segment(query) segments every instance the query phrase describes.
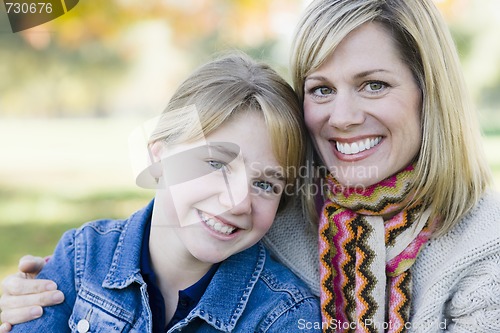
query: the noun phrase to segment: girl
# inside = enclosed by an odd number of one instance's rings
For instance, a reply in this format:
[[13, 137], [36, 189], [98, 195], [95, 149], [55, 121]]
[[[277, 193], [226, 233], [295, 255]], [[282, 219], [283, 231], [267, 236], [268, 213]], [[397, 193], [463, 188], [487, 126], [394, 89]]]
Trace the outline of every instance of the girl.
[[259, 241], [271, 226], [278, 208], [286, 204], [287, 198], [281, 192], [295, 181], [294, 171], [302, 163], [303, 135], [300, 107], [292, 88], [268, 66], [256, 63], [242, 55], [232, 55], [211, 62], [198, 69], [177, 89], [152, 134], [149, 144], [153, 164], [140, 177], [142, 183], [155, 184], [157, 194], [150, 204], [123, 221], [103, 220], [88, 223], [78, 229], [66, 232], [38, 278], [53, 279], [66, 296], [63, 304], [47, 308], [44, 318], [15, 326], [12, 332], [174, 332], [185, 330], [192, 332], [294, 332], [302, 322], [320, 322], [319, 302], [301, 281], [285, 268], [271, 259]]

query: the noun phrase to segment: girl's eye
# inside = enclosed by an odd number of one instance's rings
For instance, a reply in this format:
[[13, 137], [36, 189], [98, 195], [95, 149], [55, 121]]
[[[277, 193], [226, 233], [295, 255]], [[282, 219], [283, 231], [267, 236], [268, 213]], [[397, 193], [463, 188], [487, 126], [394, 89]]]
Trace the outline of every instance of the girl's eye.
[[274, 192], [274, 188], [273, 184], [265, 181], [255, 181], [253, 184], [257, 189], [262, 190], [268, 193], [272, 193]]
[[227, 168], [226, 164], [222, 162], [213, 160], [211, 160], [207, 162], [211, 168], [215, 170], [222, 170], [224, 168], [228, 169]]

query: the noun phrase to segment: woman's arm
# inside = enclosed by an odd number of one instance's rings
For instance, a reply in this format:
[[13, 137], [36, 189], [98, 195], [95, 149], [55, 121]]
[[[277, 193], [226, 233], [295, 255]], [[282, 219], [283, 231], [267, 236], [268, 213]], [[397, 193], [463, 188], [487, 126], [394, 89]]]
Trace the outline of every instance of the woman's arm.
[[43, 313], [43, 307], [62, 303], [64, 299], [63, 293], [57, 289], [56, 283], [50, 280], [36, 280], [34, 279], [44, 266], [47, 259], [27, 255], [20, 259], [19, 264], [19, 272], [8, 276], [2, 281], [2, 295], [0, 299], [1, 320], [3, 324], [0, 327], [0, 333], [5, 333], [10, 331], [12, 325], [32, 320], [40, 317]]
[[455, 333], [469, 332], [480, 333], [496, 333], [500, 332], [500, 253], [495, 253], [475, 263], [468, 269], [469, 273], [462, 277], [457, 286], [457, 289], [449, 304], [449, 313], [452, 320], [448, 323], [446, 332]]

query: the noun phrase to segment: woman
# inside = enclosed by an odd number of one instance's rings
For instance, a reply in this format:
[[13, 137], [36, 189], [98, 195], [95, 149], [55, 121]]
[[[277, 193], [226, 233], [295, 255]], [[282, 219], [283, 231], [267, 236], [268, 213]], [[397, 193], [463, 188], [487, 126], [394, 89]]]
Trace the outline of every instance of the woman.
[[[355, 332], [403, 331], [428, 332], [445, 331], [500, 332], [500, 236], [499, 201], [486, 191], [491, 178], [481, 148], [479, 129], [469, 102], [456, 51], [446, 26], [431, 0], [407, 1], [352, 0], [348, 1], [316, 1], [311, 4], [300, 22], [294, 43], [291, 69], [295, 89], [304, 105], [304, 116], [315, 150], [309, 149], [311, 165], [324, 166], [328, 173], [318, 180], [317, 172], [309, 172], [309, 191], [321, 180], [327, 189], [321, 204], [314, 195], [305, 195], [305, 201], [313, 218], [319, 212], [319, 249], [320, 285], [323, 320], [329, 331]], [[295, 272], [300, 272], [301, 259], [295, 257], [295, 251], [282, 251], [282, 228], [291, 227], [278, 222], [268, 237], [268, 244]], [[286, 237], [300, 241], [301, 232]]]
[[[265, 238], [268, 248], [321, 296], [323, 323], [317, 323], [326, 332], [500, 332], [500, 200], [488, 190], [491, 178], [482, 150], [478, 124], [467, 94], [456, 50], [447, 27], [431, 0], [316, 0], [306, 10], [299, 24], [293, 46], [291, 68], [295, 89], [304, 105], [304, 117], [312, 139], [309, 151], [306, 185], [299, 188], [309, 217], [304, 218], [297, 204], [284, 211]], [[298, 221], [309, 220], [313, 226]]]

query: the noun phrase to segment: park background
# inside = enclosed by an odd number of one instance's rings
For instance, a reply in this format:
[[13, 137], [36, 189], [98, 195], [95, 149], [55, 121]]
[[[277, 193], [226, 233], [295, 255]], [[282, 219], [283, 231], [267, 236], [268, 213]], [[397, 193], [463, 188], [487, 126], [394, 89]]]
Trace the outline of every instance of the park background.
[[[188, 73], [216, 53], [237, 48], [268, 62], [286, 77], [291, 36], [300, 14], [309, 1], [297, 0], [166, 0], [160, 1], [115, 0], [98, 2], [83, 1], [62, 17], [38, 27], [14, 34], [10, 30], [4, 8], [0, 7], [0, 279], [16, 271], [18, 258], [27, 253], [44, 256], [50, 254], [63, 232], [90, 220], [104, 217], [124, 218], [153, 198], [154, 192], [136, 187], [129, 158], [128, 137], [133, 129], [162, 111], [173, 91]], [[434, 0], [445, 16], [456, 41], [469, 88], [479, 112], [488, 158], [496, 179], [496, 188], [500, 190], [500, 37], [500, 0]]]

